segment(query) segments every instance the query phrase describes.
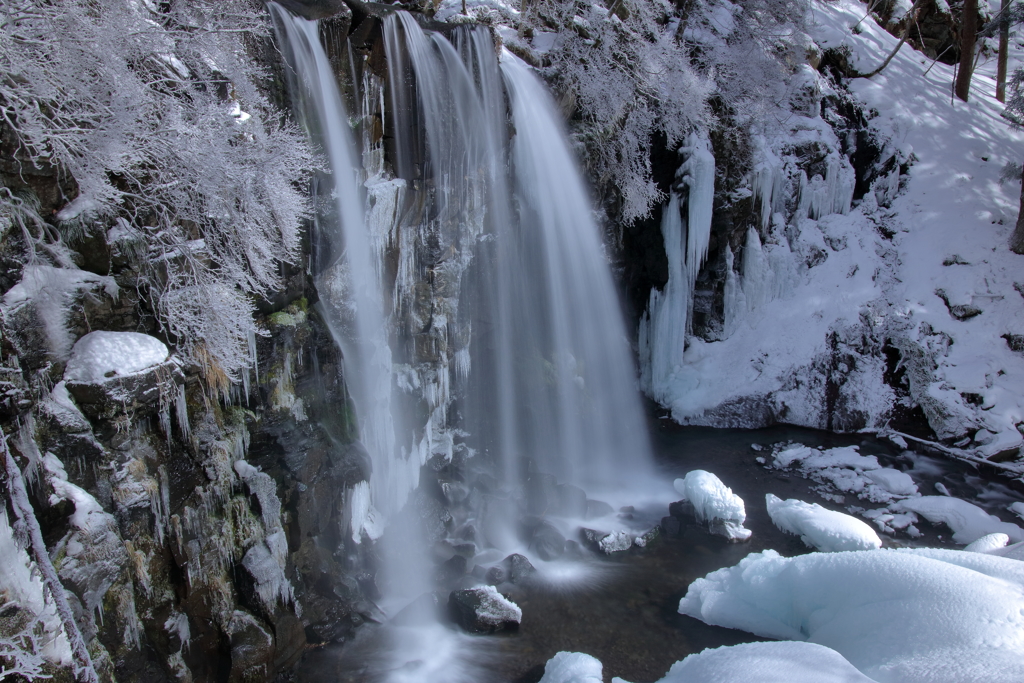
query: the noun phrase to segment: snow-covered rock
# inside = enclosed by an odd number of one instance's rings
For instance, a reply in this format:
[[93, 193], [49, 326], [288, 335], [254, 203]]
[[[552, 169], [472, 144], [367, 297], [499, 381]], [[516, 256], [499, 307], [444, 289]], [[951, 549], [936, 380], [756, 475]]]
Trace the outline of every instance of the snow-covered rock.
[[972, 542], [962, 549], [966, 552], [991, 553], [993, 551], [998, 550], [1006, 547], [1009, 541], [1009, 537], [1004, 533], [997, 532], [985, 535]]
[[92, 417], [110, 418], [119, 413], [155, 406], [162, 402], [166, 405], [177, 398], [177, 389], [184, 381], [184, 376], [176, 360], [170, 356], [167, 347], [159, 340], [148, 335], [131, 332], [94, 331], [84, 336], [75, 343], [65, 370], [64, 381], [67, 390], [84, 413]]
[[[675, 663], [664, 678], [657, 683], [804, 683], [874, 683], [872, 679], [863, 674], [841, 655], [830, 648], [807, 642], [784, 641], [749, 643], [706, 650]], [[627, 683], [619, 678], [614, 678], [612, 683]]]
[[958, 543], [969, 544], [987, 535], [995, 533], [1005, 533], [1013, 543], [1024, 541], [1024, 529], [1014, 524], [1004, 522], [975, 505], [958, 498], [942, 496], [924, 496], [900, 501], [897, 507], [919, 514], [931, 522], [946, 524], [953, 532], [953, 540]]
[[10, 332], [23, 366], [34, 368], [48, 362], [66, 362], [76, 338], [86, 331], [89, 325], [96, 323], [97, 307], [103, 304], [109, 305], [118, 298], [118, 287], [113, 278], [101, 276], [83, 270], [37, 265], [25, 266], [21, 281], [5, 294], [1, 305], [6, 321], [6, 329]]
[[545, 665], [544, 674], [538, 683], [603, 683], [603, 666], [601, 662], [592, 656], [582, 653], [561, 651], [555, 654]]
[[746, 518], [744, 502], [714, 474], [703, 470], [690, 471], [684, 478], [674, 480], [673, 486], [680, 495], [693, 506], [696, 517], [700, 521], [708, 524], [711, 531], [730, 539], [742, 541], [750, 538], [752, 532], [742, 526]]
[[449, 610], [453, 619], [469, 632], [487, 633], [518, 626], [522, 619], [522, 611], [516, 604], [504, 596], [493, 586], [486, 585], [472, 588], [453, 591], [449, 596]]
[[750, 554], [736, 566], [722, 569], [692, 583], [678, 610], [713, 625], [745, 630], [763, 637], [812, 642], [834, 649], [866, 675], [882, 683], [965, 683], [979, 681], [998, 683], [1024, 680], [1024, 563], [990, 555], [938, 549], [905, 549], [811, 554], [786, 559], [772, 550]]
[[811, 504], [794, 499], [782, 500], [770, 493], [766, 497], [767, 510], [773, 522], [779, 529], [798, 536], [808, 546], [824, 552], [877, 549], [881, 547], [881, 541], [873, 529], [864, 522], [849, 515], [827, 509], [817, 504]]

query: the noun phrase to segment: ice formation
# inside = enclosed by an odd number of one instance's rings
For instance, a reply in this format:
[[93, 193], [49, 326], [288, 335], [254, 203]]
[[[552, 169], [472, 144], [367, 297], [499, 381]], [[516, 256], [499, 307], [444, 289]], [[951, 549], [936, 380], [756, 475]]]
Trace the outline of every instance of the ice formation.
[[603, 683], [603, 666], [601, 662], [592, 656], [582, 653], [561, 651], [555, 654], [545, 665], [544, 674], [538, 683]]
[[820, 551], [829, 552], [876, 549], [881, 547], [881, 541], [873, 529], [864, 522], [849, 515], [827, 509], [817, 504], [811, 504], [794, 499], [782, 500], [770, 493], [766, 497], [766, 506], [773, 523], [780, 529], [789, 533], [800, 536], [805, 544]]
[[1024, 680], [1024, 563], [996, 556], [943, 549], [907, 549], [808, 554], [786, 559], [773, 550], [750, 554], [736, 566], [719, 570], [691, 584], [678, 611], [714, 625], [745, 630], [763, 637], [816, 643], [836, 650], [863, 673], [881, 683], [966, 683], [976, 681], [998, 683]]
[[958, 498], [942, 496], [923, 496], [902, 501], [898, 504], [899, 508], [919, 514], [931, 522], [946, 524], [953, 532], [953, 540], [958, 543], [969, 544], [989, 534], [996, 533], [1005, 533], [1013, 543], [1024, 541], [1024, 529], [1015, 524], [1004, 522], [975, 505]]
[[[872, 679], [863, 674], [841, 655], [830, 648], [807, 642], [784, 641], [748, 643], [705, 650], [675, 663], [664, 678], [657, 683], [873, 683]], [[619, 678], [614, 678], [612, 683], [627, 683]]]
[[684, 478], [674, 480], [673, 485], [677, 492], [693, 505], [698, 520], [706, 523], [715, 531], [731, 539], [738, 540], [747, 540], [751, 535], [750, 531], [742, 526], [746, 518], [744, 502], [715, 475], [703, 470], [690, 471]]

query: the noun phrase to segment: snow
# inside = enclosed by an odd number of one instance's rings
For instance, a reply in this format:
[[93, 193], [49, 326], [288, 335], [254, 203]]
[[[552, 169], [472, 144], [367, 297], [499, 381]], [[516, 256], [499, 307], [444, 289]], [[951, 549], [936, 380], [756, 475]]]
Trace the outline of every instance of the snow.
[[64, 376], [64, 380], [82, 383], [102, 383], [113, 377], [130, 375], [147, 370], [167, 360], [169, 353], [165, 344], [154, 337], [145, 334], [129, 332], [94, 331], [84, 336], [75, 343]]
[[867, 550], [881, 548], [881, 541], [876, 533], [866, 523], [849, 515], [827, 509], [817, 504], [811, 504], [794, 499], [782, 500], [770, 493], [766, 497], [766, 506], [773, 523], [781, 530], [799, 536], [806, 545], [824, 552], [835, 552], [853, 550]]
[[994, 683], [1024, 680], [1024, 563], [996, 556], [942, 549], [918, 549], [815, 553], [786, 559], [773, 550], [750, 554], [736, 566], [722, 569], [692, 583], [678, 610], [710, 624], [748, 631], [763, 637], [816, 643], [834, 649], [867, 676], [881, 683], [919, 683], [984, 681]]
[[[1000, 116], [1003, 106], [994, 99], [994, 58], [982, 54], [968, 104], [949, 98], [954, 67], [935, 63], [906, 44], [878, 76], [849, 80], [851, 94], [862, 104], [889, 157], [900, 164], [915, 156], [907, 176], [893, 171], [878, 178], [861, 205], [849, 208], [850, 168], [838, 155], [837, 139], [825, 121], [794, 110], [780, 129], [752, 135], [754, 165], [748, 187], [761, 207], [761, 224], [747, 236], [744, 253], [725, 253], [725, 324], [721, 339], [688, 339], [682, 365], [659, 400], [680, 423], [752, 427], [778, 422], [828, 427], [823, 397], [830, 335], [838, 332], [840, 341], [870, 338], [891, 339], [908, 361], [909, 390], [942, 440], [979, 434], [968, 448], [985, 457], [1013, 450], [1024, 442], [1015, 425], [1024, 421], [1024, 355], [1012, 351], [1001, 335], [1023, 333], [1020, 296], [1012, 286], [1020, 278], [1022, 258], [1006, 249], [1019, 207], [1019, 185], [998, 182], [1004, 164], [1019, 161], [1024, 132], [1012, 130]], [[808, 33], [820, 48], [849, 48], [851, 66], [865, 72], [876, 68], [898, 41], [867, 17], [863, 2], [812, 2]], [[859, 348], [840, 392], [855, 403], [859, 423], [846, 428], [883, 426], [897, 396], [885, 382], [881, 351]], [[820, 175], [804, 178], [797, 197], [782, 196], [792, 177], [781, 147], [815, 140], [826, 146], [829, 156]], [[813, 99], [814, 88], [826, 88], [805, 65], [798, 67], [789, 88]], [[952, 303], [972, 304], [984, 312], [965, 321], [954, 318], [936, 290], [943, 290]], [[825, 262], [810, 267], [805, 257], [824, 243]], [[800, 202], [796, 217], [785, 215], [788, 199]], [[964, 401], [965, 393], [981, 397], [978, 406]]]
[[943, 523], [953, 531], [953, 540], [958, 543], [969, 544], [989, 534], [996, 533], [1004, 533], [1015, 543], [1024, 541], [1024, 529], [1014, 524], [1004, 522], [975, 505], [958, 498], [943, 496], [923, 496], [902, 501], [898, 504], [899, 508], [917, 513], [933, 523]]
[[996, 533], [986, 534], [966, 546], [963, 550], [967, 552], [990, 553], [995, 550], [999, 550], [1005, 548], [1009, 541], [1009, 537], [1004, 533]]
[[[830, 648], [808, 642], [785, 641], [781, 642], [756, 642], [705, 650], [676, 663], [658, 683], [747, 683], [753, 681], [757, 683], [874, 683], [871, 679], [860, 672], [841, 655]], [[612, 683], [627, 683], [619, 678], [614, 678]]]
[[545, 665], [544, 674], [538, 683], [603, 683], [603, 667], [601, 662], [592, 656], [581, 653], [561, 651], [555, 654]]
[[731, 539], [744, 540], [750, 538], [751, 532], [742, 526], [746, 518], [744, 502], [714, 474], [703, 470], [690, 471], [684, 478], [674, 480], [673, 485], [677, 492], [693, 505], [698, 520], [708, 523], [713, 529], [720, 523], [725, 536]]
[[855, 494], [862, 499], [878, 503], [891, 503], [904, 497], [918, 495], [917, 487], [910, 475], [895, 469], [882, 467], [875, 456], [860, 455], [858, 445], [819, 450], [799, 444], [793, 444], [782, 448], [774, 455], [773, 463], [775, 467], [786, 469], [798, 466], [802, 475], [825, 485], [818, 491], [826, 494], [826, 489]]
[[52, 601], [46, 598], [43, 585], [25, 549], [19, 546], [9, 523], [6, 510], [0, 508], [0, 593], [3, 603], [12, 603], [25, 610], [41, 623], [45, 638], [36, 652], [49, 661], [63, 665], [70, 664], [72, 655], [70, 645], [62, 629], [60, 618]]
[[598, 545], [602, 552], [609, 554], [626, 550], [632, 547], [635, 535], [627, 531], [621, 530], [610, 533], [599, 541]]
[[486, 585], [473, 588], [480, 600], [480, 605], [476, 611], [477, 616], [482, 623], [495, 626], [509, 622], [521, 623], [522, 617], [522, 611], [516, 604], [505, 597], [493, 586]]
[[1022, 519], [1024, 519], [1024, 502], [1016, 502], [1009, 505], [1007, 509]]

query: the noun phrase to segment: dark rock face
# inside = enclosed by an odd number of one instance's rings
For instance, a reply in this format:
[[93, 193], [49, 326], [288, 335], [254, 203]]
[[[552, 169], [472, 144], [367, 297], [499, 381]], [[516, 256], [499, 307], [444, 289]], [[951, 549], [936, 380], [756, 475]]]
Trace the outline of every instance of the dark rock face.
[[343, 15], [351, 17], [352, 11], [342, 0], [274, 0], [293, 14], [309, 20], [318, 20]]

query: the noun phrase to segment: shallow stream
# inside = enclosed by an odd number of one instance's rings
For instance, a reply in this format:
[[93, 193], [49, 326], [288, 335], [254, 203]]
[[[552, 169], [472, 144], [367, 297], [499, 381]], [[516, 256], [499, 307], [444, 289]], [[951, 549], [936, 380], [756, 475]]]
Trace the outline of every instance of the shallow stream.
[[[785, 534], [773, 525], [765, 509], [765, 493], [812, 502], [842, 511], [848, 506], [877, 507], [850, 496], [841, 504], [822, 498], [814, 489], [815, 483], [798, 475], [767, 468], [756, 460], [770, 455], [770, 445], [791, 441], [824, 448], [858, 445], [863, 455], [875, 455], [884, 466], [900, 468], [913, 476], [922, 495], [938, 495], [934, 483], [941, 482], [952, 495], [969, 500], [1007, 521], [1021, 521], [1005, 510], [1007, 504], [1024, 498], [996, 478], [980, 474], [969, 465], [922, 455], [909, 456], [889, 441], [859, 434], [843, 435], [791, 427], [777, 427], [753, 431], [682, 427], [653, 415], [649, 424], [660, 473], [668, 482], [696, 468], [712, 472], [745, 501], [750, 541], [732, 544], [692, 522], [678, 537], [661, 537], [647, 547], [591, 560], [577, 568], [578, 576], [556, 585], [515, 586], [509, 595], [523, 610], [520, 629], [481, 637], [440, 631], [428, 637], [427, 651], [441, 658], [443, 649], [458, 648], [465, 654], [452, 660], [465, 670], [461, 676], [447, 670], [443, 678], [453, 680], [534, 683], [542, 678], [545, 662], [559, 650], [589, 653], [603, 662], [605, 681], [617, 676], [633, 683], [659, 681], [674, 662], [707, 648], [760, 640], [749, 633], [707, 625], [675, 611], [690, 582], [720, 568], [735, 565], [748, 554], [770, 548], [787, 557], [811, 551], [797, 537]], [[387, 639], [371, 625], [352, 645], [333, 645], [308, 653], [296, 680], [312, 683], [385, 679], [432, 682], [431, 662], [406, 664], [403, 671], [388, 676], [382, 662], [373, 663]], [[920, 520], [920, 538], [880, 534], [885, 547], [922, 546], [959, 548], [949, 540], [949, 530]], [[659, 518], [669, 511], [637, 510], [634, 514]]]

